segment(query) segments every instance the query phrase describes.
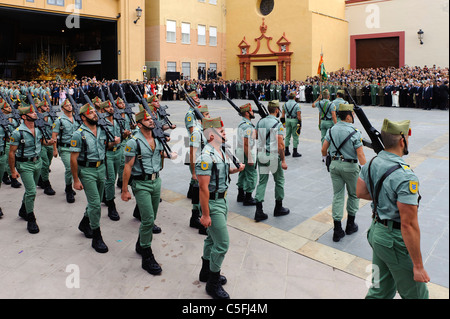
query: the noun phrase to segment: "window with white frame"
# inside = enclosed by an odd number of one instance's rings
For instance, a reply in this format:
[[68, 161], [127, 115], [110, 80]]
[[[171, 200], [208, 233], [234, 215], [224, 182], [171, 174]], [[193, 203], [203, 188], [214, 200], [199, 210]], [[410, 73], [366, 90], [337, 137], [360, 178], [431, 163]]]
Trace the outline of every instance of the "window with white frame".
[[217, 28], [215, 27], [210, 27], [209, 30], [209, 42], [210, 46], [217, 46]]
[[182, 62], [182, 72], [185, 79], [190, 79], [191, 75], [191, 63], [189, 62]]
[[174, 62], [168, 61], [167, 64], [167, 72], [176, 72], [176, 62]]
[[217, 0], [209, 0], [209, 3], [215, 5], [217, 4]]
[[182, 42], [184, 44], [190, 44], [190, 23], [182, 23], [181, 29], [182, 35], [181, 43]]
[[176, 21], [171, 20], [167, 20], [166, 25], [166, 42], [175, 43], [176, 43]]
[[75, 0], [75, 7], [76, 9], [80, 9], [81, 11], [82, 7], [82, 0]]
[[204, 25], [198, 25], [198, 45], [206, 45], [206, 26]]
[[212, 70], [216, 70], [217, 72], [217, 63], [210, 63], [210, 67], [208, 67]]
[[47, 2], [49, 5], [53, 5], [64, 6], [64, 0], [47, 0]]

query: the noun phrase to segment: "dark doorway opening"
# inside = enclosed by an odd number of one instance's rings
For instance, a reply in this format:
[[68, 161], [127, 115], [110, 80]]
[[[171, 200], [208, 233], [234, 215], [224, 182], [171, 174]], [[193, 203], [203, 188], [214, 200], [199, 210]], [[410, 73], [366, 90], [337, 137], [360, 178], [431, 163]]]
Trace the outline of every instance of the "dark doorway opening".
[[257, 72], [257, 79], [260, 80], [276, 80], [276, 66], [256, 66]]
[[117, 37], [117, 21], [79, 17], [79, 27], [68, 28], [66, 24], [67, 15], [11, 8], [0, 7], [0, 27], [2, 31], [0, 35], [0, 79], [29, 80], [35, 79], [37, 75], [42, 73], [37, 70], [37, 63], [44, 59], [48, 64], [48, 69], [62, 69], [67, 67], [68, 56], [71, 56], [76, 61], [77, 65], [73, 72], [79, 79], [84, 76], [111, 79], [118, 77]]
[[366, 39], [360, 39], [356, 40], [356, 68], [367, 68], [390, 67], [394, 67], [398, 68], [400, 63], [399, 49], [400, 45], [400, 41], [399, 37], [390, 37], [386, 38]]

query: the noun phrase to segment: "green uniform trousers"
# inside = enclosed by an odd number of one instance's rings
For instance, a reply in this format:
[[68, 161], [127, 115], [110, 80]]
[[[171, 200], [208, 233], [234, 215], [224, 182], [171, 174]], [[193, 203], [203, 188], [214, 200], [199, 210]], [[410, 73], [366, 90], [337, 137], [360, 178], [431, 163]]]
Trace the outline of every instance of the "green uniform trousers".
[[293, 147], [297, 149], [299, 142], [299, 134], [298, 136], [296, 132], [297, 130], [298, 119], [292, 119], [286, 118], [286, 124], [285, 122], [286, 131], [285, 146], [288, 147], [290, 146], [290, 141], [292, 136], [293, 143]]
[[342, 220], [343, 216], [345, 197], [345, 189], [347, 189], [348, 198], [346, 208], [348, 215], [355, 216], [359, 208], [359, 199], [356, 195], [356, 186], [360, 170], [358, 164], [354, 163], [343, 162], [338, 160], [333, 160], [330, 165], [330, 174], [332, 182], [333, 190], [332, 215], [333, 220], [338, 221]]
[[124, 140], [121, 145], [120, 149], [116, 152], [120, 153], [118, 155], [120, 159], [120, 163], [119, 168], [117, 173], [118, 177], [118, 180], [122, 182], [123, 178], [123, 172], [125, 164], [124, 147], [125, 149], [126, 141], [128, 140]]
[[152, 232], [160, 201], [161, 187], [161, 179], [158, 178], [154, 180], [133, 180], [131, 183], [133, 193], [141, 215], [141, 222], [139, 232], [140, 244], [142, 248], [147, 248], [151, 247], [153, 236], [153, 232]]
[[[7, 155], [8, 153], [3, 154], [5, 155], [0, 156], [0, 179], [2, 178], [5, 171], [6, 171], [7, 163]], [[0, 189], [1, 187], [1, 182], [0, 184]]]
[[[5, 152], [6, 156], [5, 163], [6, 167], [5, 165], [5, 170], [3, 171], [7, 172], [8, 175], [11, 176], [11, 172], [8, 161], [8, 156], [10, 148], [10, 144], [8, 141], [5, 146]], [[1, 178], [3, 176], [2, 174]]]
[[82, 183], [87, 200], [87, 206], [85, 212], [85, 216], [89, 217], [90, 222], [90, 226], [92, 230], [96, 229], [100, 227], [101, 209], [101, 200], [103, 193], [105, 185], [105, 172], [106, 168], [104, 163], [97, 168], [83, 167], [79, 167], [78, 175], [81, 182]]
[[[105, 198], [107, 201], [115, 199], [115, 184], [118, 174], [121, 162], [121, 155], [119, 148], [116, 152], [111, 151], [107, 151], [106, 160], [107, 170], [107, 174], [105, 184]], [[123, 157], [123, 151], [122, 154]]]
[[49, 181], [49, 171], [50, 167], [53, 157], [53, 146], [42, 146], [40, 156], [42, 159], [42, 166], [40, 174], [41, 177], [43, 182]]
[[210, 272], [220, 272], [222, 264], [229, 247], [229, 236], [227, 226], [228, 203], [226, 198], [222, 198], [224, 199], [209, 200], [209, 205], [211, 222], [211, 226], [207, 228], [207, 236], [204, 241], [203, 258], [210, 261]]
[[377, 267], [374, 271], [372, 281], [372, 286], [366, 295], [366, 299], [393, 299], [397, 290], [403, 299], [429, 299], [427, 284], [414, 281], [413, 272], [413, 264], [402, 237], [401, 230], [393, 229], [391, 221], [387, 226], [373, 221], [367, 235], [368, 241], [373, 250], [373, 254], [372, 265]]
[[68, 147], [61, 147], [59, 151], [59, 155], [63, 163], [65, 170], [65, 185], [72, 185], [73, 181], [73, 179], [70, 166], [70, 162], [71, 152], [70, 152]]
[[243, 171], [239, 172], [237, 184], [238, 188], [242, 189], [247, 193], [251, 193], [255, 190], [257, 181], [257, 177], [256, 164], [255, 162], [254, 165], [248, 165], [248, 158], [246, 157], [245, 156], [244, 161], [245, 167]]
[[42, 162], [41, 158], [35, 162], [20, 162], [16, 161], [16, 168], [22, 180], [23, 184], [25, 188], [25, 192], [23, 198], [23, 203], [28, 214], [34, 212], [34, 204], [36, 196], [36, 186], [39, 179], [40, 173], [41, 175]]
[[320, 126], [321, 136], [321, 141], [322, 145], [325, 138], [327, 132], [332, 126], [333, 128], [334, 122], [331, 120], [321, 120]]
[[271, 160], [267, 163], [261, 163], [258, 158], [258, 163], [259, 181], [256, 189], [255, 200], [258, 202], [264, 202], [265, 193], [269, 177], [269, 172], [271, 173], [274, 179], [275, 185], [275, 200], [284, 200], [284, 185], [285, 181], [283, 169], [281, 167], [281, 161], [279, 158]]

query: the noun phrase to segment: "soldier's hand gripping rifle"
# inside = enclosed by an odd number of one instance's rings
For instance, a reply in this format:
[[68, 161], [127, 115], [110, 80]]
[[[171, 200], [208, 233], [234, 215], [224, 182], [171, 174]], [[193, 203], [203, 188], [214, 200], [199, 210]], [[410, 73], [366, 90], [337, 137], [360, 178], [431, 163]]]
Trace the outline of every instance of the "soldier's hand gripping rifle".
[[[79, 111], [80, 108], [75, 101], [72, 96], [72, 95], [69, 94], [68, 89], [65, 89], [67, 98], [68, 98], [72, 106], [72, 111], [74, 119], [79, 125], [83, 124], [83, 122], [80, 116]], [[78, 90], [82, 90], [80, 89], [78, 88]]]
[[266, 108], [258, 99], [254, 93], [255, 92], [252, 92], [249, 94], [252, 99], [257, 107], [258, 108], [258, 112], [257, 113], [263, 118], [267, 117], [269, 114]]
[[163, 128], [161, 124], [153, 113], [148, 105], [147, 101], [138, 90], [139, 94], [139, 96], [136, 92], [132, 87], [132, 85], [130, 85], [130, 89], [143, 106], [147, 113], [151, 116], [152, 120], [154, 123], [154, 128], [152, 129], [152, 133], [153, 137], [159, 141], [163, 146], [164, 150], [166, 153], [168, 158], [170, 159], [172, 158], [171, 154], [172, 152], [170, 147], [167, 142], [167, 139], [170, 135], [164, 132]]
[[132, 108], [127, 101], [121, 84], [119, 84], [119, 95], [124, 102], [125, 106], [124, 112], [128, 117], [130, 121], [132, 127], [136, 127], [136, 123], [133, 116], [134, 112], [133, 113]]
[[375, 129], [369, 121], [361, 107], [357, 105], [353, 98], [346, 87], [345, 90], [351, 101], [354, 106], [354, 111], [364, 128], [370, 139], [369, 141], [363, 139], [363, 145], [370, 148], [374, 150], [377, 154], [383, 150], [384, 150], [384, 144], [383, 144], [380, 132]]
[[42, 132], [44, 141], [47, 143], [47, 141], [51, 140], [52, 137], [47, 130], [48, 129], [52, 127], [50, 123], [46, 122], [43, 114], [39, 112], [31, 94], [30, 90], [27, 90], [27, 96], [28, 100], [37, 114], [37, 119], [34, 123], [35, 127], [39, 129]]

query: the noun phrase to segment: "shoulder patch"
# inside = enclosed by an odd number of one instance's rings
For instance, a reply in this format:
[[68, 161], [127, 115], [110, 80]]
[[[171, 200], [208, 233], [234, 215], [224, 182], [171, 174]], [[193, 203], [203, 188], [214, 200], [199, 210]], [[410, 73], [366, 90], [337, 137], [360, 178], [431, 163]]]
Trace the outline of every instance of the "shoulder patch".
[[407, 170], [411, 170], [411, 168], [407, 165], [400, 165], [404, 168], [403, 169]]
[[414, 181], [410, 181], [409, 184], [409, 188], [411, 193], [416, 194], [418, 191], [418, 182]]
[[191, 122], [192, 121], [192, 117], [190, 116], [188, 116], [187, 119], [188, 122]]
[[71, 140], [71, 145], [72, 147], [76, 147], [77, 145], [77, 141], [75, 140]]
[[201, 169], [203, 170], [207, 170], [209, 166], [208, 162], [206, 162], [202, 161], [201, 164]]
[[126, 146], [125, 148], [125, 152], [130, 152], [131, 151], [131, 147], [130, 146]]

